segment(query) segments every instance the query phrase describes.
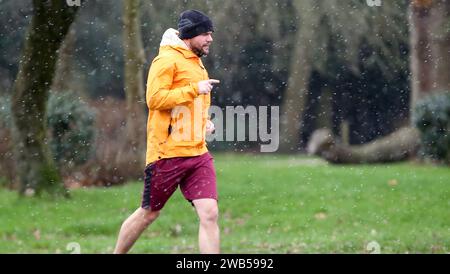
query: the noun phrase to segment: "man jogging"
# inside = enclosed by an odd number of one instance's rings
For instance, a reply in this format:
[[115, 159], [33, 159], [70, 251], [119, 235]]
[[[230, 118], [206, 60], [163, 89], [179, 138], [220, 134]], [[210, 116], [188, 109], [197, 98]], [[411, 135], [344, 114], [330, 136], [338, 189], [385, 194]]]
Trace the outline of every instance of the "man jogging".
[[212, 41], [213, 26], [211, 21], [202, 11], [188, 10], [180, 14], [178, 30], [168, 29], [163, 35], [158, 56], [153, 60], [148, 76], [146, 98], [149, 113], [147, 127], [147, 146], [145, 176], [141, 207], [125, 220], [121, 227], [114, 253], [127, 253], [141, 234], [157, 217], [167, 201], [179, 186], [184, 196], [195, 208], [199, 218], [199, 247], [201, 253], [219, 253], [219, 237], [216, 177], [212, 157], [206, 148], [205, 134], [214, 131], [214, 125], [208, 119], [208, 111], [211, 99], [210, 92], [218, 80], [210, 79], [200, 57], [207, 55]]

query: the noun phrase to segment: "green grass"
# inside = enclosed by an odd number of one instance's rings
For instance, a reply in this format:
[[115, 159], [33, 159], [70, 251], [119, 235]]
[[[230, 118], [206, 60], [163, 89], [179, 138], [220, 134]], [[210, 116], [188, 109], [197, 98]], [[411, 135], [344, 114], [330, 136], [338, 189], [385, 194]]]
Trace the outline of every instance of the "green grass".
[[[339, 166], [329, 165], [315, 158], [269, 155], [218, 154], [215, 158], [218, 177], [221, 237], [223, 253], [368, 253], [366, 247], [369, 242], [376, 241], [380, 246], [382, 253], [450, 253], [450, 169], [445, 167], [424, 166], [412, 163], [404, 163], [385, 165], [351, 165]], [[82, 253], [111, 253], [114, 246], [118, 230], [123, 220], [139, 206], [142, 187], [142, 183], [137, 182], [118, 187], [81, 189], [72, 191], [72, 199], [51, 200], [39, 198], [20, 199], [15, 192], [0, 189], [0, 253], [69, 253], [66, 246], [73, 241], [80, 244]], [[197, 220], [194, 210], [177, 191], [164, 209], [160, 217], [141, 237], [134, 247], [131, 253], [197, 253]]]

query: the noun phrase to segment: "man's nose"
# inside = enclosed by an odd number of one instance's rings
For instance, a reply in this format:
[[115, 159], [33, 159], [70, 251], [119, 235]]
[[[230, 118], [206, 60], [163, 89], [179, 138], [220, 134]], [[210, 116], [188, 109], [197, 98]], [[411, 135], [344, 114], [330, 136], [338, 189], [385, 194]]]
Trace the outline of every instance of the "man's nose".
[[210, 42], [214, 41], [213, 40], [212, 36], [210, 33], [207, 37], [207, 41]]

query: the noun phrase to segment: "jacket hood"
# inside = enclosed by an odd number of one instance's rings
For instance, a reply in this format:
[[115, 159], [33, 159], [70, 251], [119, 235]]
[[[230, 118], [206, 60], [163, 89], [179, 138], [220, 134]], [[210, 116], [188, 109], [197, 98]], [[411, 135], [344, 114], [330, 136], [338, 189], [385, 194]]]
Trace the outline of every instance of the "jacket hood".
[[188, 47], [184, 42], [184, 41], [180, 39], [178, 35], [180, 33], [175, 29], [171, 28], [167, 30], [164, 32], [160, 45], [160, 52], [172, 48], [178, 51], [183, 54], [186, 58], [191, 58], [195, 57], [198, 58]]
[[166, 46], [179, 47], [183, 48], [188, 49], [186, 45], [178, 36], [179, 32], [175, 29], [171, 28], [165, 31], [162, 37], [161, 44], [160, 42], [160, 47]]

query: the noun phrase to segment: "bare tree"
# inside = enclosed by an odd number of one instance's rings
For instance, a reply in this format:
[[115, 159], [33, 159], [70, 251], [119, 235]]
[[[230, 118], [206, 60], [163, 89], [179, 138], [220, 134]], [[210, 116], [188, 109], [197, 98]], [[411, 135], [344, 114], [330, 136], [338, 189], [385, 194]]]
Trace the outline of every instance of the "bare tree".
[[[430, 95], [437, 91], [450, 91], [449, 73], [450, 69], [448, 54], [450, 50], [450, 34], [447, 26], [450, 15], [450, 2], [445, 0], [414, 0], [410, 2], [409, 11], [410, 40], [411, 50], [412, 94], [409, 109], [413, 110], [415, 103], [420, 99]], [[367, 144], [358, 146], [347, 146], [336, 142], [329, 131], [321, 130], [315, 132], [308, 145], [308, 152], [323, 157], [331, 162], [340, 163], [369, 163], [402, 160], [416, 153], [419, 146], [420, 135], [416, 127], [409, 126], [401, 128], [392, 134]]]
[[121, 170], [128, 170], [127, 174], [132, 174], [137, 178], [141, 173], [144, 164], [145, 152], [145, 139], [146, 127], [143, 78], [143, 66], [145, 62], [145, 58], [141, 35], [139, 10], [140, 0], [124, 0], [124, 11], [123, 20], [124, 24], [123, 39], [125, 66], [125, 84], [126, 106], [126, 112], [125, 139], [117, 154], [116, 161], [116, 165], [121, 166]]
[[28, 30], [17, 76], [13, 88], [12, 108], [14, 125], [14, 133], [15, 153], [17, 164], [17, 179], [20, 183], [20, 193], [24, 194], [28, 189], [27, 194], [39, 193], [43, 190], [56, 194], [65, 193], [64, 188], [50, 152], [48, 148], [46, 136], [46, 105], [50, 86], [54, 74], [57, 57], [57, 52], [67, 32], [75, 17], [78, 7], [68, 7], [65, 1], [55, 0], [33, 0], [34, 9], [31, 24]]
[[299, 143], [302, 126], [303, 114], [305, 106], [305, 101], [308, 94], [308, 88], [311, 71], [313, 68], [312, 60], [310, 59], [311, 49], [311, 43], [313, 34], [314, 26], [317, 26], [319, 16], [314, 11], [316, 5], [311, 1], [302, 2], [296, 0], [295, 5], [297, 11], [300, 15], [300, 21], [297, 27], [296, 37], [290, 65], [290, 74], [288, 80], [288, 85], [286, 90], [281, 108], [282, 112], [280, 127], [281, 127], [280, 138], [280, 151], [296, 151], [300, 145]]
[[[337, 53], [329, 51], [330, 43], [337, 43], [332, 46], [339, 51], [339, 58], [342, 65], [357, 75], [362, 72], [357, 68], [360, 61], [359, 48], [364, 41], [383, 54], [379, 55], [390, 56], [391, 61], [388, 65], [394, 70], [402, 69], [402, 65], [398, 61], [401, 54], [396, 43], [403, 40], [405, 31], [397, 26], [392, 26], [403, 19], [398, 13], [401, 6], [393, 1], [384, 3], [379, 9], [370, 8], [364, 1], [353, 0], [337, 1], [325, 0], [327, 1], [297, 0], [294, 4], [297, 14], [297, 28], [296, 39], [291, 57], [290, 72], [288, 84], [283, 100], [281, 111], [282, 111], [280, 145], [283, 151], [296, 151], [302, 146], [300, 138], [303, 130], [303, 119], [306, 101], [310, 93], [309, 88], [312, 72], [317, 72], [324, 76], [335, 77], [334, 72], [328, 70], [328, 64], [332, 55]], [[375, 55], [370, 62], [386, 67], [382, 59]], [[392, 23], [388, 27], [386, 20]], [[391, 48], [386, 44], [392, 44]]]

